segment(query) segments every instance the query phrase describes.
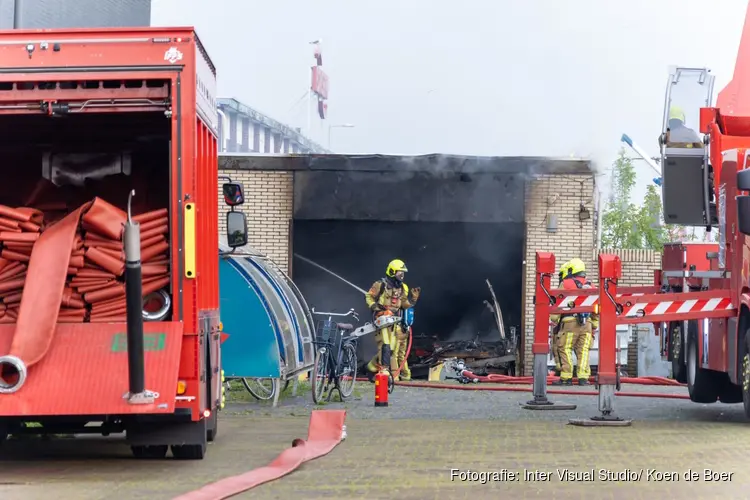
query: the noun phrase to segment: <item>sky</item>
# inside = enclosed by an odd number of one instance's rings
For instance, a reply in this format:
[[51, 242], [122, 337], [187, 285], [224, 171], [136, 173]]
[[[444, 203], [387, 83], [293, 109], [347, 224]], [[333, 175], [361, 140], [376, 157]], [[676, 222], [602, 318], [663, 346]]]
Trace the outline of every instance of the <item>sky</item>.
[[[219, 97], [233, 97], [286, 124], [308, 131], [307, 99], [313, 55], [311, 40], [322, 39], [323, 68], [330, 78], [328, 117], [324, 122], [313, 115], [308, 136], [325, 146], [339, 153], [421, 154], [434, 153], [501, 156], [570, 156], [592, 158], [598, 173], [597, 183], [606, 193], [607, 175], [621, 145], [620, 137], [625, 132], [651, 155], [656, 156], [669, 66], [709, 67], [716, 76], [716, 92], [731, 79], [748, 0], [631, 0], [626, 3], [596, 0], [425, 0], [362, 2], [347, 0], [218, 0], [152, 0], [152, 25], [194, 25], [217, 68]], [[634, 194], [639, 197], [654, 176], [644, 162], [637, 162], [639, 185]], [[329, 128], [350, 123], [354, 128]]]

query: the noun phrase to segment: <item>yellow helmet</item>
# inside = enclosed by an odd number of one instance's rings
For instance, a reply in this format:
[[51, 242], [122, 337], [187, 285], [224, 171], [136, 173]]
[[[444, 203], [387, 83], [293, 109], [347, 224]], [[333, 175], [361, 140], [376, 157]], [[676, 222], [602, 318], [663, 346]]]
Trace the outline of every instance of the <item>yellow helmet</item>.
[[558, 275], [560, 281], [562, 281], [567, 275], [567, 270], [570, 266], [570, 261], [563, 263], [561, 267], [560, 268]]
[[582, 273], [586, 271], [584, 262], [578, 258], [574, 258], [569, 261], [565, 264], [566, 268], [566, 272], [564, 277], [571, 275], [576, 275]]
[[396, 273], [400, 271], [404, 272], [408, 271], [403, 261], [399, 259], [394, 259], [389, 263], [385, 274], [389, 277], [394, 277]]
[[684, 123], [685, 123], [685, 114], [681, 107], [675, 106], [671, 106], [669, 112], [669, 120], [678, 120]]

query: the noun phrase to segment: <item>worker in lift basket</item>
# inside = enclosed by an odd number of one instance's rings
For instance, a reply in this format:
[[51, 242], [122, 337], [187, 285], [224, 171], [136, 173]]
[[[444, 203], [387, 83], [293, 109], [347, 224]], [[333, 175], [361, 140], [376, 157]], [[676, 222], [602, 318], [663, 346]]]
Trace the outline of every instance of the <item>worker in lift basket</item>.
[[[561, 323], [558, 321], [550, 322], [553, 327], [552, 331], [550, 348], [555, 364], [555, 374], [559, 376], [562, 370], [560, 350], [559, 347], [559, 339]], [[567, 262], [562, 265], [558, 274], [559, 279], [558, 284], [558, 288], [562, 286], [563, 279], [567, 272], [566, 270], [569, 266], [569, 262]]]
[[[409, 289], [403, 281], [407, 269], [403, 260], [395, 259], [388, 264], [385, 277], [375, 282], [365, 295], [366, 302], [373, 314], [373, 320], [385, 314], [403, 316], [403, 311], [414, 306], [420, 295], [420, 288]], [[403, 371], [401, 375], [401, 380], [409, 380], [411, 375], [405, 358], [407, 345], [408, 332], [398, 323], [392, 327], [380, 329], [375, 336], [377, 347], [377, 353], [367, 365], [370, 380], [374, 380], [374, 374], [383, 368], [389, 369], [394, 378], [399, 376], [398, 369], [403, 362]]]
[[669, 130], [669, 144], [676, 144], [685, 145], [685, 147], [693, 147], [694, 143], [702, 144], [700, 137], [694, 130], [685, 125], [685, 114], [681, 107], [675, 106], [670, 107], [668, 126]]
[[[561, 363], [562, 367], [559, 381], [554, 382], [553, 385], [572, 385], [573, 372], [572, 355], [574, 351], [577, 359], [577, 376], [579, 385], [589, 385], [588, 380], [590, 376], [589, 353], [593, 338], [593, 330], [598, 328], [599, 319], [597, 314], [585, 313], [575, 313], [572, 314], [551, 315], [551, 320], [559, 325], [559, 336], [558, 349], [560, 349]], [[592, 288], [592, 284], [586, 279], [585, 265], [582, 260], [576, 258], [566, 263], [562, 284], [564, 289]]]

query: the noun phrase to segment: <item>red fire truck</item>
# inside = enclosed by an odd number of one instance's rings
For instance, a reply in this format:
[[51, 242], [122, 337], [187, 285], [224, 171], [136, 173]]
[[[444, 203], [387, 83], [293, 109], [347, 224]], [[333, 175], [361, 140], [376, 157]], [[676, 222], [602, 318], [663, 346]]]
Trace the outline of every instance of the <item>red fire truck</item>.
[[[192, 28], [21, 30], [0, 32], [0, 153], [4, 178], [0, 185], [0, 424], [0, 439], [24, 433], [125, 433], [136, 457], [164, 457], [170, 447], [175, 458], [203, 459], [207, 443], [217, 434], [217, 412], [222, 403], [218, 269], [218, 160], [215, 68]], [[245, 216], [233, 210], [226, 215], [230, 246], [240, 246], [248, 240]], [[243, 202], [240, 186], [230, 181], [223, 185], [226, 203], [232, 207]], [[123, 224], [131, 218], [140, 228], [140, 253], [138, 241], [122, 237]], [[129, 275], [131, 264], [142, 270]], [[128, 257], [128, 245], [139, 258]]]
[[[545, 353], [548, 342], [548, 318], [549, 313], [598, 311], [600, 315], [600, 360], [598, 376], [600, 421], [622, 420], [614, 416], [614, 394], [621, 381], [615, 367], [615, 325], [620, 324], [653, 323], [662, 341], [662, 354], [672, 362], [673, 377], [687, 384], [691, 400], [700, 403], [744, 403], [745, 414], [750, 418], [750, 237], [750, 81], [746, 78], [750, 62], [750, 9], [749, 5], [732, 81], [719, 93], [717, 104], [713, 104], [713, 75], [705, 68], [674, 68], [670, 73], [660, 138], [663, 208], [665, 223], [699, 227], [717, 236], [717, 243], [677, 243], [664, 246], [661, 270], [655, 271], [656, 279], [653, 287], [617, 287], [623, 266], [616, 255], [599, 255], [599, 290], [552, 290], [550, 280], [556, 271], [554, 255], [537, 252], [537, 290], [535, 298], [535, 359]], [[541, 378], [535, 385], [535, 406], [549, 405]]]

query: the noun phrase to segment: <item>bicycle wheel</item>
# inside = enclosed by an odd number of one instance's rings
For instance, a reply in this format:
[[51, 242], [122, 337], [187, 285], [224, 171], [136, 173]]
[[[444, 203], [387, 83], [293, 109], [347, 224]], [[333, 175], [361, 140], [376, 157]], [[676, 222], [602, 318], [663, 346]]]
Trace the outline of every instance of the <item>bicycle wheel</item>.
[[357, 372], [357, 358], [356, 351], [353, 345], [348, 343], [343, 346], [342, 353], [342, 360], [340, 368], [339, 381], [339, 387], [342, 397], [346, 398], [352, 394]]
[[273, 398], [278, 388], [278, 379], [272, 378], [241, 378], [242, 382], [244, 386], [252, 396], [259, 400], [269, 400]]
[[312, 383], [312, 396], [314, 404], [319, 404], [323, 402], [323, 398], [328, 377], [328, 357], [329, 355], [327, 350], [323, 351], [320, 349], [317, 351], [312, 373], [313, 378]]

